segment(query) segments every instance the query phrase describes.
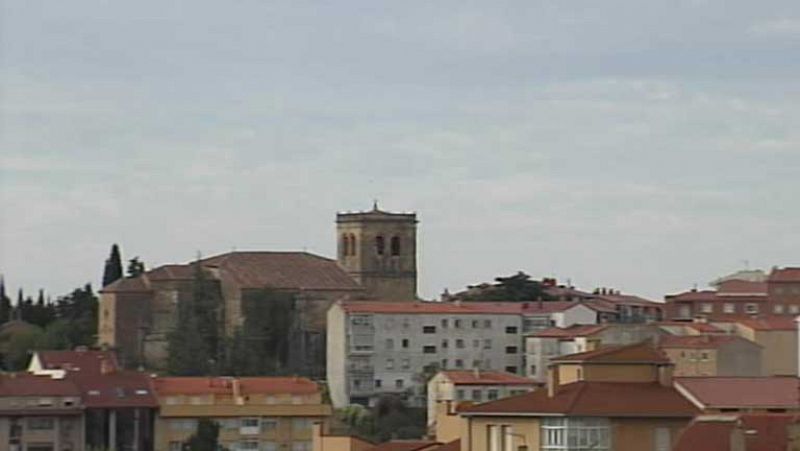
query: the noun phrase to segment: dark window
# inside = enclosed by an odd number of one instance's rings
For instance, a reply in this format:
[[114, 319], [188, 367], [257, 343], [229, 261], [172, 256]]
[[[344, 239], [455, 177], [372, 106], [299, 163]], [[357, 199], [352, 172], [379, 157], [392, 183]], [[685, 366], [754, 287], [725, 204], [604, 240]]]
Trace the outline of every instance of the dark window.
[[400, 242], [400, 238], [396, 236], [395, 236], [391, 238], [390, 246], [391, 250], [391, 255], [396, 256], [400, 255], [400, 249], [401, 251]]
[[382, 380], [380, 379], [376, 379], [374, 384], [376, 388], [381, 388], [382, 384]]
[[408, 348], [409, 346], [409, 340], [407, 339], [402, 339], [402, 348]]
[[379, 255], [383, 255], [385, 251], [385, 241], [384, 237], [380, 235], [376, 237], [375, 245], [376, 243], [376, 253]]
[[505, 350], [506, 354], [517, 354], [518, 350], [517, 346], [506, 346]]
[[436, 333], [436, 327], [434, 326], [423, 326], [423, 333], [427, 334], [431, 334]]
[[517, 373], [517, 367], [515, 366], [506, 366], [504, 371], [515, 374]]
[[349, 246], [350, 243], [349, 238], [347, 234], [343, 234], [342, 236], [341, 243], [342, 248], [341, 253], [344, 257], [350, 255]]
[[489, 391], [488, 389], [488, 397], [487, 395], [488, 400], [494, 400], [498, 399], [498, 390], [494, 389], [490, 389]]
[[506, 333], [509, 334], [517, 334], [518, 332], [518, 328], [514, 326], [509, 326], [505, 328]]
[[455, 367], [459, 369], [462, 369], [463, 367], [463, 360], [461, 359], [456, 359], [455, 363]]
[[434, 346], [429, 346], [424, 346], [423, 349], [423, 353], [428, 354], [435, 354], [436, 352], [436, 347]]
[[350, 253], [350, 255], [355, 256], [357, 253], [356, 236], [352, 234], [351, 234], [349, 239], [350, 243], [349, 247]]
[[442, 348], [448, 348], [448, 341], [447, 339], [443, 339], [441, 345]]
[[403, 388], [404, 384], [404, 383], [403, 379], [396, 379], [395, 382], [395, 387], [398, 388]]
[[462, 349], [465, 347], [464, 340], [462, 339], [457, 339], [456, 342], [456, 347], [460, 349]]

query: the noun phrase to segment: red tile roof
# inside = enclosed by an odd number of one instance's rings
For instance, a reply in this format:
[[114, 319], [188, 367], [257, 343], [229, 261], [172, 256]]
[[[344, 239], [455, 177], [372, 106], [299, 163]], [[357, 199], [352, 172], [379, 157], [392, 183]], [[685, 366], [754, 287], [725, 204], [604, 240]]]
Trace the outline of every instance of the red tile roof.
[[460, 451], [461, 447], [460, 446], [460, 438], [455, 440], [438, 446], [430, 449], [430, 451]]
[[800, 267], [787, 267], [785, 268], [777, 269], [773, 269], [768, 278], [768, 282], [793, 282], [797, 283], [800, 282]]
[[581, 336], [591, 335], [606, 329], [610, 326], [606, 324], [586, 325], [577, 325], [577, 324], [565, 328], [553, 327], [534, 333], [527, 335], [532, 337], [549, 338], [564, 338], [569, 339]]
[[658, 302], [646, 299], [638, 296], [625, 294], [598, 294], [600, 295], [595, 295], [597, 299], [602, 300], [616, 304], [645, 307], [655, 307], [659, 308], [664, 306], [664, 302]]
[[551, 358], [551, 362], [580, 362], [603, 363], [670, 363], [669, 359], [660, 351], [654, 348], [650, 342], [643, 342], [630, 345], [622, 345], [606, 346], [590, 351]]
[[535, 302], [480, 302], [476, 301], [460, 302], [391, 302], [369, 301], [345, 301], [340, 304], [345, 311], [349, 313], [413, 314], [507, 314], [524, 315], [547, 314], [565, 311], [582, 304], [577, 302], [552, 301], [539, 303]]
[[729, 344], [739, 341], [749, 343], [755, 346], [760, 346], [738, 336], [728, 335], [687, 335], [683, 336], [673, 335], [665, 335], [660, 338], [659, 345], [660, 348], [702, 349], [716, 349]]
[[507, 415], [511, 416], [518, 415], [534, 416], [553, 414], [561, 414], [573, 416], [638, 417], [692, 417], [699, 411], [673, 388], [654, 383], [592, 382], [582, 381], [560, 386], [553, 397], [549, 397], [546, 389], [485, 403], [466, 406], [458, 411], [463, 415]]
[[728, 280], [720, 283], [716, 293], [719, 295], [736, 295], [749, 294], [767, 296], [767, 282], [758, 282], [742, 280]]
[[680, 434], [672, 451], [731, 451], [731, 439], [735, 429], [741, 428], [744, 433], [745, 445], [744, 451], [778, 451], [787, 449], [788, 441], [787, 427], [799, 418], [793, 415], [763, 414], [765, 415], [752, 415], [730, 416], [723, 415], [707, 416], [701, 416], [695, 419]]
[[150, 288], [143, 276], [138, 276], [140, 277], [130, 278], [124, 277], [104, 287], [100, 291], [100, 293], [136, 292], [150, 291]]
[[117, 371], [105, 374], [97, 373], [85, 373], [81, 371], [67, 372], [67, 379], [75, 383], [80, 390], [83, 401], [87, 407], [102, 408], [147, 407], [154, 407], [158, 406], [152, 387], [151, 377], [144, 373], [132, 371]]
[[438, 442], [430, 441], [406, 440], [395, 440], [386, 442], [367, 449], [367, 451], [417, 451], [428, 450], [438, 445]]
[[104, 364], [110, 370], [119, 370], [120, 368], [114, 353], [109, 351], [97, 351], [88, 350], [84, 351], [40, 351], [36, 352], [41, 364], [43, 368], [48, 370], [57, 369], [66, 370], [72, 372], [76, 371], [99, 374]]
[[241, 378], [213, 377], [158, 377], [152, 381], [159, 396], [176, 395], [219, 394], [233, 393], [233, 385], [236, 380], [239, 384], [239, 389], [241, 394], [311, 394], [319, 392], [319, 386], [311, 380], [305, 378], [283, 377], [245, 377]]
[[800, 408], [800, 379], [793, 377], [682, 377], [675, 379], [675, 386], [689, 397], [707, 408]]
[[698, 291], [692, 290], [690, 291], [665, 296], [667, 303], [679, 301], [682, 302], [712, 302], [717, 301], [722, 302], [727, 301], [750, 302], [766, 302], [769, 298], [760, 293], [755, 294], [737, 293], [721, 293], [711, 290], [706, 290]]
[[536, 381], [510, 373], [494, 371], [462, 371], [449, 370], [441, 372], [445, 375], [455, 384], [460, 385], [531, 385], [529, 386], [539, 385]]
[[736, 322], [753, 329], [761, 331], [776, 330], [787, 330], [792, 331], [797, 330], [798, 327], [793, 316], [765, 316], [763, 317], [738, 319]]
[[38, 376], [25, 373], [8, 373], [0, 376], [0, 396], [72, 396], [76, 397], [80, 396], [80, 391], [72, 381], [63, 379], [54, 379], [49, 376]]
[[219, 267], [220, 278], [229, 280], [241, 288], [258, 289], [267, 287], [277, 289], [336, 290], [362, 291], [361, 287], [333, 260], [305, 252], [233, 252], [201, 260], [204, 267]]

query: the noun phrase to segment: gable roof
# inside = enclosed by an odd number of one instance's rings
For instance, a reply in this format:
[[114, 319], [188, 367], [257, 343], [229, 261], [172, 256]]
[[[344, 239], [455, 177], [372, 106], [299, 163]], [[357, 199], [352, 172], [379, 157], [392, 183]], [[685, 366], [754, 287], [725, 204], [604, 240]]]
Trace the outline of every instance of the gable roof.
[[241, 378], [225, 377], [159, 377], [152, 380], [156, 393], [161, 396], [180, 395], [224, 394], [228, 393], [233, 394], [233, 384], [238, 382], [240, 393], [245, 394], [313, 394], [319, 392], [319, 386], [308, 378], [281, 377], [245, 377]]
[[539, 385], [537, 382], [531, 379], [510, 373], [495, 371], [466, 371], [449, 370], [440, 372], [444, 375], [452, 382], [457, 385], [525, 385], [532, 386]]
[[761, 415], [728, 415], [700, 416], [694, 419], [679, 435], [673, 451], [693, 451], [701, 449], [705, 451], [731, 451], [731, 441], [732, 435], [737, 428], [743, 429], [745, 442], [745, 451], [775, 451], [787, 449], [788, 440], [787, 427], [799, 418], [794, 415], [759, 414]]
[[100, 374], [104, 365], [110, 370], [115, 371], [120, 369], [116, 356], [113, 352], [109, 351], [78, 350], [70, 351], [63, 350], [59, 351], [49, 351], [37, 351], [36, 354], [44, 370], [64, 370], [70, 372], [79, 371], [85, 373], [89, 373]]
[[78, 397], [81, 393], [73, 382], [65, 379], [55, 379], [48, 376], [33, 375], [28, 373], [7, 373], [0, 376], [0, 396], [73, 396]]
[[710, 408], [800, 408], [800, 379], [793, 377], [681, 377], [675, 379], [675, 387], [700, 407]]
[[648, 363], [667, 364], [671, 361], [661, 352], [653, 347], [649, 341], [628, 345], [618, 345], [606, 346], [590, 351], [579, 353], [566, 355], [552, 358], [550, 362], [572, 362], [595, 363]]
[[754, 346], [761, 347], [760, 345], [740, 337], [733, 335], [686, 335], [682, 336], [676, 335], [666, 335], [661, 337], [659, 343], [659, 348], [705, 349], [716, 349], [735, 342], [740, 342]]
[[573, 416], [638, 417], [693, 417], [698, 409], [671, 387], [665, 387], [657, 383], [605, 382], [593, 382], [581, 381], [559, 386], [554, 396], [549, 397], [546, 390], [540, 390], [521, 395], [509, 397], [485, 403], [466, 406], [458, 410], [464, 416], [540, 416], [558, 414]]
[[219, 269], [221, 278], [227, 278], [241, 288], [252, 289], [272, 288], [277, 289], [338, 290], [346, 290], [359, 291], [363, 289], [334, 260], [304, 252], [268, 252], [256, 251], [240, 252], [236, 251], [200, 260], [204, 267], [214, 267]]

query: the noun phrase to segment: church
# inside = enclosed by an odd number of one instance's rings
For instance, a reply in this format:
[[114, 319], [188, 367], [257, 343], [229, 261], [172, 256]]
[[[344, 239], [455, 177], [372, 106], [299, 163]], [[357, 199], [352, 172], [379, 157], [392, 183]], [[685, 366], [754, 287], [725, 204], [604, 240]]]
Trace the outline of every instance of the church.
[[417, 300], [416, 214], [387, 212], [379, 209], [376, 203], [370, 211], [336, 213], [337, 259], [333, 259], [305, 252], [236, 251], [201, 259], [196, 262], [162, 265], [133, 278], [123, 278], [101, 289], [98, 319], [98, 345], [116, 350], [125, 365], [158, 369], [164, 367], [167, 357], [167, 337], [177, 321], [178, 304], [191, 299], [196, 264], [200, 265], [204, 273], [218, 288], [222, 298], [221, 329], [230, 336], [244, 321], [243, 302], [255, 293], [270, 290], [294, 294], [297, 312], [295, 328], [298, 332], [292, 350], [291, 367], [306, 375], [324, 374], [325, 336], [325, 315], [331, 304], [339, 300], [372, 300], [406, 302]]

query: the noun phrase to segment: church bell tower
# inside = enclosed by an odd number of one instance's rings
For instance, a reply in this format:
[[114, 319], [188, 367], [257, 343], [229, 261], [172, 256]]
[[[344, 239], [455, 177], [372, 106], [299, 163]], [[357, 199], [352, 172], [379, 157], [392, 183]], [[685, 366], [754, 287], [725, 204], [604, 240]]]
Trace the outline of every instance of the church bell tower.
[[380, 210], [376, 202], [371, 211], [338, 213], [336, 219], [337, 226], [338, 262], [354, 279], [366, 289], [368, 296], [377, 300], [412, 301], [417, 299], [416, 225], [417, 221], [415, 213], [393, 213]]

